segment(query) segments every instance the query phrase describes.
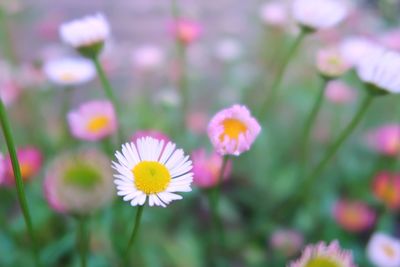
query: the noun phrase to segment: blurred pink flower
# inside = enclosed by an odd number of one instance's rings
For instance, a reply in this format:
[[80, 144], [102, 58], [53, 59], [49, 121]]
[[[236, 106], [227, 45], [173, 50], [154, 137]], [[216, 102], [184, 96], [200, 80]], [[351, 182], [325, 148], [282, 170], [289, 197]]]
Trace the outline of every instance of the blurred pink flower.
[[131, 137], [130, 140], [135, 143], [136, 143], [137, 140], [143, 137], [151, 137], [159, 140], [163, 140], [165, 143], [165, 144], [169, 142], [170, 140], [170, 138], [165, 134], [160, 131], [151, 129], [152, 130], [139, 130], [134, 133]]
[[304, 242], [304, 238], [302, 234], [299, 232], [295, 230], [289, 229], [281, 229], [272, 233], [272, 234], [269, 241], [271, 246], [273, 249], [278, 251], [285, 255], [287, 257], [291, 257], [295, 255], [300, 251], [303, 246]]
[[211, 120], [208, 126], [208, 135], [215, 149], [219, 154], [224, 155], [230, 154], [237, 156], [250, 149], [251, 146], [262, 129], [255, 118], [251, 116], [250, 112], [247, 107], [236, 104], [229, 108], [219, 111]]
[[140, 47], [133, 51], [132, 57], [132, 61], [135, 67], [139, 69], [140, 70], [146, 71], [153, 70], [159, 67], [164, 63], [165, 57], [165, 56], [161, 48], [153, 45], [147, 45]]
[[335, 104], [344, 104], [349, 103], [354, 101], [357, 96], [356, 91], [345, 83], [339, 80], [337, 80], [329, 82], [325, 90], [325, 96], [327, 100]]
[[333, 216], [337, 223], [346, 230], [350, 232], [361, 232], [366, 230], [370, 228], [374, 224], [376, 217], [375, 213], [369, 206], [362, 202], [356, 201], [350, 201], [341, 199], [334, 205], [333, 212]]
[[400, 151], [400, 124], [388, 124], [380, 127], [371, 131], [367, 135], [367, 142], [372, 149], [379, 153], [383, 155], [390, 156], [395, 156], [399, 155]]
[[95, 100], [83, 104], [78, 108], [69, 112], [67, 118], [71, 134], [75, 137], [79, 139], [90, 141], [97, 141], [109, 136], [116, 132], [118, 126], [115, 111], [113, 105], [109, 101], [103, 100]]
[[400, 29], [395, 29], [397, 30], [394, 30], [387, 32], [380, 36], [379, 40], [382, 45], [390, 49], [395, 50], [400, 50]]
[[260, 9], [260, 17], [263, 22], [268, 25], [277, 26], [286, 26], [289, 22], [289, 9], [286, 3], [282, 3], [282, 1], [271, 1], [273, 2], [268, 2], [262, 5]]
[[16, 76], [14, 70], [9, 64], [4, 61], [0, 61], [0, 97], [6, 106], [9, 106], [13, 104], [18, 98], [20, 96], [21, 90], [17, 82]]
[[[28, 181], [35, 177], [40, 171], [42, 167], [43, 161], [43, 157], [41, 151], [37, 148], [32, 146], [17, 149], [17, 155], [19, 162], [22, 179], [25, 181]], [[4, 178], [2, 182], [5, 186], [10, 186], [14, 185], [14, 174], [10, 157], [8, 154], [3, 160], [3, 166], [5, 169], [4, 174]]]
[[396, 210], [400, 208], [400, 174], [394, 173], [390, 173], [385, 171], [377, 174], [374, 179], [373, 184], [373, 192], [376, 198], [383, 202], [387, 206], [391, 209]]
[[[193, 151], [192, 155], [193, 167], [194, 179], [193, 181], [195, 185], [201, 188], [208, 188], [213, 187], [217, 185], [219, 181], [218, 181], [221, 170], [223, 159], [219, 154], [215, 153], [208, 155], [204, 149], [200, 149]], [[230, 175], [232, 167], [232, 163], [230, 160], [224, 170], [223, 180], [227, 180]]]
[[373, 51], [379, 47], [375, 42], [365, 37], [354, 36], [345, 39], [341, 42], [340, 47], [340, 51], [346, 60], [348, 62], [353, 66], [357, 65], [362, 60], [369, 54]]
[[202, 134], [206, 132], [207, 128], [208, 118], [206, 114], [202, 112], [192, 112], [194, 113], [189, 113], [187, 117], [186, 118], [186, 124], [190, 131], [197, 134]]
[[189, 45], [198, 40], [201, 34], [202, 30], [202, 29], [201, 25], [197, 22], [192, 20], [186, 19], [180, 19], [176, 21], [175, 21], [172, 28], [173, 36], [174, 34], [175, 38], [181, 42], [186, 45]]
[[350, 65], [343, 56], [338, 49], [334, 48], [326, 48], [318, 51], [317, 56], [316, 65], [319, 72], [324, 76], [331, 78], [336, 78], [342, 75], [348, 71], [351, 67]]

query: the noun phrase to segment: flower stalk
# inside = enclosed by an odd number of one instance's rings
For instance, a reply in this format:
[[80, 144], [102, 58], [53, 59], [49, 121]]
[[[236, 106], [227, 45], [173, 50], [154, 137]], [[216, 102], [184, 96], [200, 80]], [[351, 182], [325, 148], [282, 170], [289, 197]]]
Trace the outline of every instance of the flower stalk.
[[129, 258], [128, 256], [131, 249], [134, 244], [139, 232], [142, 215], [143, 213], [144, 205], [140, 206], [139, 206], [137, 211], [134, 226], [131, 236], [129, 240], [127, 248], [124, 256], [127, 261]]
[[87, 224], [88, 218], [84, 216], [80, 216], [77, 220], [78, 224], [77, 239], [77, 245], [79, 250], [81, 267], [86, 267], [87, 265], [87, 258], [89, 242], [89, 234]]

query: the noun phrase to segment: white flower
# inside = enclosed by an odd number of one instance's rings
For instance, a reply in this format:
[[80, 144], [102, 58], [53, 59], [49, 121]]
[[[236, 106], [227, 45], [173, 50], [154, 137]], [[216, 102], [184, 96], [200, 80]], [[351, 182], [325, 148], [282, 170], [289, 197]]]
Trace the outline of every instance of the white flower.
[[347, 8], [345, 4], [339, 0], [295, 0], [292, 7], [293, 16], [297, 23], [302, 26], [310, 28], [314, 30], [321, 29], [329, 28], [333, 27], [339, 23], [344, 20], [347, 14]]
[[102, 14], [98, 14], [91, 16], [87, 16], [81, 19], [75, 20], [62, 24], [60, 28], [60, 35], [62, 40], [66, 43], [76, 48], [86, 47], [97, 44], [102, 43], [109, 37], [110, 33], [110, 27], [108, 22]]
[[238, 40], [230, 38], [226, 38], [219, 41], [215, 49], [215, 53], [216, 57], [223, 61], [233, 61], [237, 59], [241, 56], [242, 52], [242, 47]]
[[370, 260], [375, 266], [380, 267], [400, 267], [400, 240], [392, 237], [383, 233], [376, 233], [372, 235], [372, 236], [368, 244], [367, 249], [367, 255]]
[[341, 53], [346, 60], [348, 62], [353, 66], [359, 63], [360, 59], [361, 60], [373, 50], [377, 48], [378, 46], [377, 44], [368, 39], [364, 37], [360, 37], [354, 36], [345, 39], [342, 41], [339, 47]]
[[165, 145], [164, 141], [155, 139], [151, 137], [145, 137], [137, 140], [136, 143], [127, 143], [123, 145], [121, 152], [117, 151], [115, 155], [119, 162], [113, 162], [113, 167], [118, 173], [114, 175], [117, 188], [117, 195], [123, 196], [123, 200], [130, 201], [131, 206], [144, 205], [148, 198], [149, 206], [160, 206], [164, 207], [172, 201], [182, 199], [182, 196], [175, 194], [175, 192], [187, 192], [191, 191], [191, 184], [193, 180], [192, 165], [192, 161], [189, 160], [189, 156], [185, 156], [182, 149], [176, 149], [175, 143], [169, 142]]
[[163, 52], [159, 47], [151, 45], [146, 45], [136, 49], [133, 53], [132, 60], [135, 66], [139, 68], [139, 69], [146, 70], [156, 69], [156, 68], [161, 66], [165, 60], [165, 56]]
[[260, 7], [260, 17], [263, 22], [269, 25], [278, 26], [285, 26], [289, 21], [289, 15], [288, 8], [286, 3], [282, 3], [282, 0], [278, 1], [267, 2]]
[[43, 70], [47, 78], [52, 82], [58, 85], [66, 86], [70, 86], [79, 85], [88, 82], [94, 78], [96, 74], [95, 67], [91, 61], [83, 58], [74, 58], [63, 58], [51, 60], [46, 62], [43, 67]]
[[379, 89], [387, 91], [393, 93], [400, 93], [400, 77], [399, 73], [400, 69], [400, 54], [383, 48], [375, 49], [370, 51], [368, 55], [366, 55], [364, 59], [360, 61], [356, 68], [358, 75], [363, 82], [374, 85]]

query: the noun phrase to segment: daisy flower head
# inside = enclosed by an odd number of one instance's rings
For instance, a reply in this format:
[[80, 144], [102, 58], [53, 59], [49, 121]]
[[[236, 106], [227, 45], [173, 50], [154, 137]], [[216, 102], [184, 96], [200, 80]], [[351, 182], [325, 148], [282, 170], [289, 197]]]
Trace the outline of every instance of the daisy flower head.
[[246, 151], [249, 150], [261, 130], [261, 127], [255, 118], [251, 116], [251, 114], [247, 107], [240, 105], [233, 105], [232, 107], [219, 111], [211, 120], [208, 126], [208, 135], [216, 151], [222, 155], [228, 155], [228, 154], [237, 156]]
[[88, 149], [64, 154], [56, 158], [50, 165], [46, 173], [44, 181], [44, 189], [46, 200], [53, 209], [59, 212], [73, 214], [89, 214], [111, 202], [115, 192], [111, 177], [112, 177], [112, 171], [109, 165], [109, 159], [102, 153], [94, 149]]
[[341, 53], [346, 60], [348, 62], [354, 67], [362, 60], [372, 51], [378, 48], [380, 46], [366, 37], [354, 36], [350, 37], [346, 38], [339, 44], [339, 49]]
[[389, 124], [386, 124], [374, 129], [367, 133], [366, 140], [368, 145], [374, 150], [378, 153], [385, 156], [394, 157], [400, 154], [400, 124], [393, 123]]
[[259, 14], [260, 18], [262, 22], [268, 25], [280, 27], [278, 26], [285, 26], [289, 23], [290, 19], [289, 12], [287, 4], [282, 1], [269, 1], [264, 4], [260, 7]]
[[293, 229], [281, 229], [274, 231], [270, 237], [269, 242], [271, 247], [275, 250], [283, 254], [287, 257], [291, 257], [300, 251], [304, 243], [304, 237], [301, 232]]
[[90, 81], [94, 79], [96, 72], [94, 65], [91, 61], [83, 58], [58, 58], [60, 59], [55, 59], [45, 62], [43, 67], [43, 71], [48, 80], [57, 85], [64, 86], [75, 86], [83, 84]]
[[367, 246], [367, 255], [369, 259], [375, 266], [384, 267], [396, 267], [400, 266], [400, 240], [386, 234], [378, 232], [373, 234]]
[[162, 140], [160, 140], [150, 137], [143, 137], [134, 142], [123, 144], [121, 151], [117, 151], [115, 155], [117, 159], [112, 165], [116, 171], [114, 183], [116, 184], [118, 195], [123, 197], [123, 201], [129, 201], [132, 206], [143, 205], [148, 201], [149, 206], [159, 206], [166, 207], [171, 201], [183, 199], [175, 192], [190, 192], [193, 179], [192, 167], [192, 163], [182, 149], [176, 149], [176, 145], [171, 142], [166, 143]]
[[346, 73], [351, 67], [351, 65], [347, 63], [345, 59], [337, 48], [326, 48], [318, 51], [316, 61], [316, 65], [319, 72], [322, 76], [331, 79], [339, 77]]
[[292, 7], [292, 14], [296, 22], [302, 27], [313, 31], [321, 29], [331, 28], [335, 26], [345, 19], [347, 15], [348, 11], [346, 4], [339, 0], [295, 0]]
[[164, 64], [165, 60], [165, 56], [164, 52], [160, 47], [153, 45], [146, 45], [139, 47], [134, 51], [133, 50], [132, 58], [132, 62], [135, 67], [140, 70], [145, 71], [149, 71], [158, 69], [160, 67]]
[[400, 174], [383, 171], [377, 174], [374, 179], [372, 187], [374, 196], [379, 200], [385, 204], [389, 209], [394, 210], [398, 210], [400, 207]]
[[362, 202], [356, 201], [351, 201], [342, 199], [335, 203], [333, 210], [333, 216], [335, 220], [341, 227], [350, 232], [361, 232], [367, 230], [372, 227], [376, 219], [376, 215], [373, 209], [372, 210], [369, 206]]
[[67, 115], [67, 119], [69, 126], [71, 134], [75, 137], [82, 140], [91, 141], [97, 141], [109, 136], [116, 132], [118, 126], [115, 109], [110, 101], [104, 100], [94, 100], [83, 104], [75, 110], [70, 111]]
[[135, 143], [138, 139], [145, 137], [151, 137], [155, 139], [162, 140], [166, 143], [167, 143], [170, 141], [170, 137], [164, 133], [158, 130], [153, 129], [149, 129], [145, 130], [139, 130], [135, 132], [134, 133], [129, 140]]
[[354, 89], [344, 82], [339, 80], [336, 80], [329, 82], [325, 90], [325, 98], [332, 103], [337, 104], [347, 104], [352, 102], [356, 99], [357, 95], [356, 91]]
[[333, 241], [328, 245], [323, 242], [319, 242], [318, 244], [314, 245], [308, 245], [303, 252], [301, 257], [296, 261], [291, 262], [288, 267], [315, 267], [319, 266], [340, 267], [357, 267], [353, 261], [353, 257], [351, 251], [341, 249], [337, 241]]
[[356, 67], [356, 70], [359, 77], [366, 85], [369, 91], [377, 95], [383, 95], [389, 93], [400, 93], [400, 75], [397, 74], [400, 69], [400, 55], [399, 53], [382, 48], [378, 48], [370, 51], [363, 60], [362, 59]]
[[196, 41], [200, 38], [202, 32], [202, 28], [201, 24], [196, 21], [188, 19], [179, 19], [173, 23], [172, 30], [172, 32], [176, 39], [185, 45], [189, 45]]
[[109, 24], [107, 20], [102, 14], [98, 13], [99, 14], [88, 16], [65, 23], [60, 26], [60, 36], [63, 41], [76, 49], [83, 55], [87, 57], [93, 58], [98, 56], [102, 50], [105, 42], [109, 38], [110, 32], [110, 28]]

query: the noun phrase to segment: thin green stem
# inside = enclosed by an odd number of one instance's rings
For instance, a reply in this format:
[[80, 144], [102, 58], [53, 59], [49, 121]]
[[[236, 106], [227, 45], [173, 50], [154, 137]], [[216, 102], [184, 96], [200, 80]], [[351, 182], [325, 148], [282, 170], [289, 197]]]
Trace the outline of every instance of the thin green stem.
[[135, 221], [133, 230], [130, 238], [128, 244], [125, 255], [124, 256], [126, 260], [129, 258], [128, 256], [131, 249], [137, 237], [139, 231], [141, 220], [142, 215], [144, 207], [144, 205], [140, 206], [139, 206], [137, 211]]
[[2, 101], [0, 97], [0, 121], [2, 128], [4, 136], [8, 149], [12, 165], [15, 181], [19, 203], [22, 211], [25, 222], [31, 241], [32, 245], [32, 249], [34, 260], [35, 266], [41, 266], [39, 258], [39, 253], [37, 245], [36, 236], [33, 227], [30, 213], [27, 201], [19, 163], [16, 151], [15, 144], [11, 127], [3, 101]]
[[189, 102], [189, 86], [187, 74], [187, 63], [186, 52], [186, 48], [185, 44], [184, 44], [178, 40], [177, 41], [177, 46], [179, 65], [179, 78], [178, 85], [181, 96], [182, 106], [182, 116], [184, 117], [188, 110]]
[[300, 145], [301, 143], [301, 153], [302, 169], [304, 172], [307, 168], [309, 154], [309, 150], [310, 134], [315, 123], [318, 114], [321, 108], [323, 102], [323, 98], [325, 90], [326, 85], [329, 81], [329, 79], [322, 77], [322, 82], [320, 87], [316, 98], [312, 108], [305, 122], [304, 129], [304, 131], [302, 135]]
[[308, 34], [309, 30], [305, 29], [301, 29], [301, 30], [291, 46], [282, 63], [278, 70], [277, 75], [273, 83], [270, 91], [265, 93], [265, 98], [261, 106], [259, 114], [260, 119], [262, 120], [264, 119], [269, 108], [274, 102], [283, 79], [290, 61], [296, 53], [304, 39]]
[[360, 106], [357, 112], [351, 121], [348, 125], [342, 132], [326, 153], [324, 157], [320, 162], [315, 168], [311, 174], [305, 182], [304, 190], [301, 191], [306, 196], [315, 181], [323, 171], [330, 161], [335, 155], [338, 150], [358, 125], [368, 109], [374, 97], [374, 95], [370, 93], [367, 93]]
[[80, 256], [81, 267], [86, 267], [87, 265], [87, 260], [89, 241], [89, 234], [87, 224], [87, 217], [83, 216], [81, 216], [77, 219], [78, 221], [77, 242], [77, 244]]

